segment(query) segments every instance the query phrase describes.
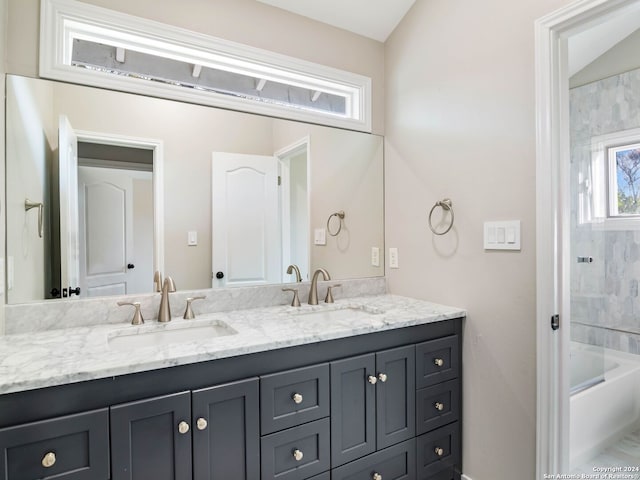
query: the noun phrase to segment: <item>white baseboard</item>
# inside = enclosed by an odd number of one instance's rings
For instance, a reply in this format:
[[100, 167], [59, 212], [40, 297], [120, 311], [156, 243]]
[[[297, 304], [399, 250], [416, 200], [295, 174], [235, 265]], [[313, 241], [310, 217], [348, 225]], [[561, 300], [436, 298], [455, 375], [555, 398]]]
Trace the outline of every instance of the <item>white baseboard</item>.
[[472, 480], [471, 477], [468, 476], [464, 474], [461, 475], [461, 480]]

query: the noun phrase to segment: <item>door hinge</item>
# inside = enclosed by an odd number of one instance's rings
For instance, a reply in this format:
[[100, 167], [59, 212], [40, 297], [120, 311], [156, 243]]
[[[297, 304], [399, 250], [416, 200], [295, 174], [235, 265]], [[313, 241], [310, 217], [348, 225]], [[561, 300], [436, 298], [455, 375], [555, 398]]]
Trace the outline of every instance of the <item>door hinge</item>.
[[278, 186], [280, 186], [282, 181], [282, 177], [280, 176], [278, 176], [277, 181]]
[[554, 331], [559, 329], [560, 323], [560, 318], [559, 314], [556, 314], [551, 317], [551, 327]]

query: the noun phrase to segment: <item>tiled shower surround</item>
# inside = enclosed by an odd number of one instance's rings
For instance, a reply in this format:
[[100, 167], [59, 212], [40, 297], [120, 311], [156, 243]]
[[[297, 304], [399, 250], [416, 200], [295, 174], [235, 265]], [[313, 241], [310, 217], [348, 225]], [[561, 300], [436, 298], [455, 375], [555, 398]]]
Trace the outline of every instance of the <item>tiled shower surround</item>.
[[[639, 291], [640, 269], [640, 218], [636, 230], [609, 230], [603, 223], [578, 225], [578, 211], [591, 203], [592, 180], [590, 171], [591, 157], [591, 143], [592, 137], [640, 127], [640, 69], [628, 72], [572, 89], [570, 99], [571, 159], [571, 227], [571, 269], [572, 317], [571, 336], [573, 340], [640, 355], [640, 302]], [[594, 258], [593, 263], [577, 263], [578, 256]]]

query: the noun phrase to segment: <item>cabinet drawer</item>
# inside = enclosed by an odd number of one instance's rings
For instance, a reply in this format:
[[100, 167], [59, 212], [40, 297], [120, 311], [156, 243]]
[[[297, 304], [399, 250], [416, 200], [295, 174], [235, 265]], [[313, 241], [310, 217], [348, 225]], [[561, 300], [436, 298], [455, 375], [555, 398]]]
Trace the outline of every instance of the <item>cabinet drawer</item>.
[[108, 409], [94, 411], [32, 423], [0, 430], [0, 480], [32, 480], [46, 478], [54, 478], [62, 480], [107, 480], [109, 476], [109, 450]]
[[331, 473], [328, 471], [318, 475], [310, 478], [307, 480], [331, 480]]
[[416, 393], [417, 421], [417, 435], [422, 434], [458, 420], [460, 413], [460, 387], [459, 380], [456, 379], [419, 390]]
[[433, 476], [456, 465], [460, 465], [460, 451], [461, 453], [459, 423], [457, 422], [417, 437], [417, 477], [420, 479], [429, 479]]
[[416, 464], [415, 459], [415, 438], [382, 450], [337, 468], [332, 471], [332, 480], [371, 480], [376, 473], [380, 475], [384, 480], [412, 480], [416, 478], [415, 475]]
[[436, 474], [432, 475], [428, 477], [418, 477], [418, 480], [460, 480], [461, 476], [460, 474], [455, 472], [455, 468], [451, 467]]
[[450, 336], [421, 343], [416, 346], [416, 388], [422, 388], [459, 377], [459, 337], [455, 335]]
[[[329, 429], [329, 419], [325, 418], [303, 425], [262, 437], [261, 442], [261, 480], [273, 479], [284, 480], [299, 480], [306, 479], [330, 469]], [[298, 453], [302, 454], [298, 459], [294, 456]]]
[[261, 391], [260, 395], [261, 409], [261, 431], [263, 435], [295, 426], [329, 416], [329, 364], [323, 364], [274, 374], [261, 377]]

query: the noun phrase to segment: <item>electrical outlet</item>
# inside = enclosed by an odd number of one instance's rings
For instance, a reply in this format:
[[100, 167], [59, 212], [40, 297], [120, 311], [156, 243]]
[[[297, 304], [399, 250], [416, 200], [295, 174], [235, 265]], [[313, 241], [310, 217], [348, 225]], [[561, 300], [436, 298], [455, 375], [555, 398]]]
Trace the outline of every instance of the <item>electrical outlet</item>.
[[375, 267], [379, 267], [380, 265], [380, 251], [378, 247], [372, 247], [371, 250], [371, 265]]
[[398, 253], [398, 249], [396, 248], [389, 248], [389, 267], [392, 268], [399, 268]]

